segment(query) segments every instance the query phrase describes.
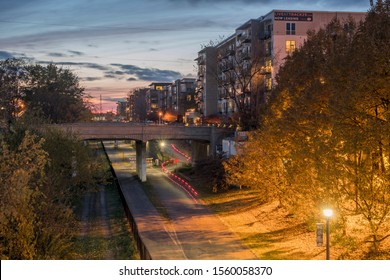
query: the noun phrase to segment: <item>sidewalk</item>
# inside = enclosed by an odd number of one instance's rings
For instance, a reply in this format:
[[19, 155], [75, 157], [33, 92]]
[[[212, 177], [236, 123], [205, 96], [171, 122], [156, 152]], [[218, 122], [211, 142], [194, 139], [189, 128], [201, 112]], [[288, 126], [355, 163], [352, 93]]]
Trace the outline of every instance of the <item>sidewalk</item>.
[[166, 229], [169, 223], [169, 222], [160, 215], [151, 203], [142, 189], [142, 187], [139, 182], [135, 179], [131, 173], [131, 167], [129, 163], [124, 163], [121, 154], [118, 154], [117, 150], [114, 150], [113, 145], [105, 144], [106, 150], [118, 179], [119, 184], [124, 196], [126, 202], [136, 222], [140, 238], [145, 245], [152, 259], [157, 260], [166, 260], [185, 259], [182, 249], [178, 246], [177, 242], [170, 235]]
[[159, 170], [155, 168], [149, 168], [147, 172], [147, 179], [154, 187], [158, 197], [169, 217], [169, 220], [165, 219], [158, 213], [145, 194], [139, 182], [130, 174], [134, 167], [124, 161], [129, 153], [130, 149], [126, 152], [122, 147], [118, 150], [114, 150], [112, 145], [106, 145], [106, 149], [109, 156], [130, 210], [137, 224], [139, 234], [153, 259], [166, 260], [164, 259], [221, 260], [257, 259], [254, 254], [247, 247], [243, 246], [239, 238], [229, 231], [217, 215], [211, 213], [205, 205], [193, 201], [181, 188], [174, 184]]

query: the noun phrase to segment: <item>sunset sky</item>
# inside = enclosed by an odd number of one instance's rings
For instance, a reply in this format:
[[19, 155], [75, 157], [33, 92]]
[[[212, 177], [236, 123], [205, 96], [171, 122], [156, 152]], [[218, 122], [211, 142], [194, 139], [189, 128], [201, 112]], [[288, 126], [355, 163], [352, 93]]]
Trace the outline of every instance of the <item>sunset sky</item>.
[[34, 63], [47, 63], [52, 62], [72, 70], [80, 77], [81, 84], [97, 103], [102, 95], [104, 110], [116, 110], [116, 100], [123, 100], [131, 88], [149, 85], [152, 82], [169, 82], [178, 78], [197, 75], [194, 60], [202, 45], [222, 37], [231, 35], [238, 26], [250, 19], [259, 17], [274, 9], [346, 11], [367, 11], [369, 7], [369, 0], [304, 0], [298, 1], [276, 0], [161, 0], [5, 0], [0, 0], [0, 59], [15, 57], [26, 57]]

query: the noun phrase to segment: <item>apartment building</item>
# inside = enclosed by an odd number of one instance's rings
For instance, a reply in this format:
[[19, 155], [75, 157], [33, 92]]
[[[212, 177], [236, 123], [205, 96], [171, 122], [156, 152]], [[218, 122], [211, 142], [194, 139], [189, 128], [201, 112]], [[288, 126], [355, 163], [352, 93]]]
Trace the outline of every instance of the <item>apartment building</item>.
[[148, 88], [139, 88], [130, 92], [127, 98], [127, 106], [126, 110], [129, 122], [143, 122], [148, 120], [156, 122], [162, 119], [169, 121], [177, 121], [182, 122], [186, 111], [190, 109], [195, 109], [196, 105], [195, 86], [196, 79], [192, 78], [182, 78], [170, 83], [152, 82]]
[[318, 30], [326, 26], [332, 19], [337, 18], [342, 22], [351, 18], [358, 22], [364, 19], [366, 12], [297, 11], [285, 10], [274, 10], [256, 19], [252, 19], [237, 28], [233, 34], [217, 45], [207, 47], [200, 51], [196, 60], [198, 65], [198, 111], [205, 117], [215, 114], [222, 116], [229, 116], [238, 110], [237, 104], [249, 110], [251, 114], [257, 114], [260, 107], [265, 104], [270, 93], [275, 84], [275, 78], [279, 68], [283, 63], [285, 58], [304, 43], [307, 38], [307, 31], [312, 30]]
[[195, 86], [196, 79], [192, 78], [183, 78], [175, 81], [171, 84], [170, 91], [168, 94], [167, 105], [167, 111], [172, 115], [176, 116], [176, 120], [181, 123], [185, 114], [187, 110], [191, 109], [195, 109], [196, 105]]
[[218, 93], [217, 68], [217, 57], [216, 48], [212, 46], [208, 46], [203, 49], [198, 53], [198, 57], [196, 59], [198, 67], [197, 79], [196, 94], [197, 111], [203, 116], [207, 116], [219, 113], [217, 107]]
[[146, 92], [146, 100], [147, 118], [151, 120], [157, 120], [159, 117], [159, 113], [165, 113], [167, 110], [168, 105], [167, 99], [170, 88], [171, 83], [155, 82], [154, 82], [149, 85], [149, 89]]
[[282, 64], [287, 55], [291, 54], [293, 51], [301, 46], [307, 38], [307, 31], [312, 30], [318, 31], [321, 28], [323, 28], [335, 18], [336, 18], [342, 22], [352, 18], [357, 22], [364, 20], [366, 13], [364, 12], [350, 12], [328, 11], [296, 11], [274, 10], [260, 18], [263, 24], [263, 28], [259, 35], [265, 48], [266, 57], [265, 59], [268, 63], [268, 67], [271, 67], [271, 72], [268, 78], [267, 86], [269, 90], [274, 84], [275, 77], [279, 68]]

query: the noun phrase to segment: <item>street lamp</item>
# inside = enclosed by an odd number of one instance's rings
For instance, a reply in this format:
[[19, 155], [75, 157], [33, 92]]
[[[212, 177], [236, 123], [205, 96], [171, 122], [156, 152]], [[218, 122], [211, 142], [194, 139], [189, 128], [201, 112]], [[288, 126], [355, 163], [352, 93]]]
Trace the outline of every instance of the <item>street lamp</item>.
[[334, 216], [333, 215], [333, 210], [331, 209], [325, 209], [324, 208], [323, 213], [326, 218], [326, 260], [328, 260], [330, 259], [330, 255], [329, 242], [330, 241], [329, 234], [329, 225], [330, 217]]
[[161, 124], [161, 122], [162, 112], [159, 112], [159, 124]]

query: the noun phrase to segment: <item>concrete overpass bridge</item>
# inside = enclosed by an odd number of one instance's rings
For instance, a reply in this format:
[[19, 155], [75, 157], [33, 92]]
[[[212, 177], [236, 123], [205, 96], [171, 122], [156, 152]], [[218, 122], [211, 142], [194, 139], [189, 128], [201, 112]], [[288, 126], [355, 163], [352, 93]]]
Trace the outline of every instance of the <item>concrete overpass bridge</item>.
[[222, 145], [222, 138], [234, 135], [234, 130], [225, 128], [221, 128], [213, 126], [198, 126], [164, 125], [146, 125], [127, 123], [120, 123], [109, 122], [105, 123], [79, 123], [51, 125], [68, 133], [72, 133], [79, 137], [80, 140], [134, 140], [136, 143], [136, 171], [142, 182], [146, 181], [146, 145], [147, 141], [156, 140], [191, 140], [191, 157], [193, 162], [209, 155], [215, 157], [217, 145]]

